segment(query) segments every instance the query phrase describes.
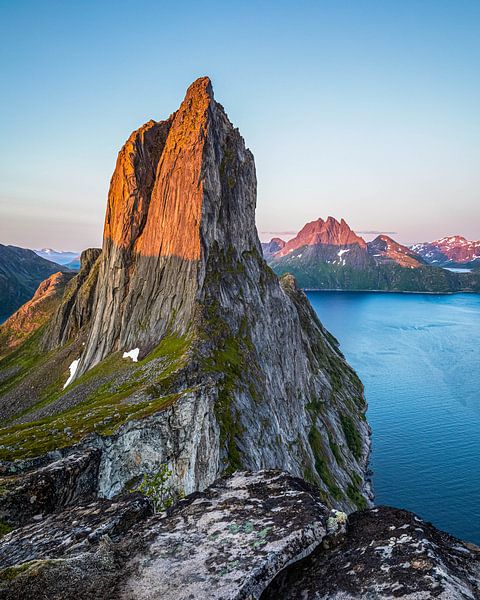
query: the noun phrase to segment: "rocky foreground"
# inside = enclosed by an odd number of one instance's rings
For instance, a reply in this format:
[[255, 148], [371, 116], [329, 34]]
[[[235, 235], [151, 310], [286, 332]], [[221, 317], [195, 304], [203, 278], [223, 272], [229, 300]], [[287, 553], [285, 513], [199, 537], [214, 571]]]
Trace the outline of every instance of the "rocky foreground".
[[478, 598], [480, 593], [480, 549], [450, 537], [406, 511], [380, 507], [355, 513], [348, 518], [344, 513], [327, 509], [315, 488], [302, 480], [278, 471], [262, 471], [255, 473], [240, 472], [216, 482], [205, 491], [192, 494], [166, 513], [154, 515], [150, 502], [138, 494], [128, 494], [112, 500], [97, 500], [48, 515], [39, 514], [28, 524], [5, 536], [0, 542], [0, 598], [7, 600], [48, 599], [200, 600], [295, 599], [427, 598], [450, 599]]

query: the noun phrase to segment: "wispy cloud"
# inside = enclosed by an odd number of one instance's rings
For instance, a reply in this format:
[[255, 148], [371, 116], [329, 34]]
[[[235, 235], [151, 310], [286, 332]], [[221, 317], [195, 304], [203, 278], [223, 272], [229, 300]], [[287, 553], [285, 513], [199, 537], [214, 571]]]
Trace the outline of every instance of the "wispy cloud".
[[399, 233], [395, 231], [371, 230], [366, 230], [364, 231], [356, 231], [355, 233], [359, 234], [372, 235], [377, 235], [381, 234], [394, 235]]
[[288, 230], [284, 231], [261, 231], [260, 234], [265, 235], [277, 236], [288, 235], [294, 235], [298, 232], [297, 231], [291, 230]]

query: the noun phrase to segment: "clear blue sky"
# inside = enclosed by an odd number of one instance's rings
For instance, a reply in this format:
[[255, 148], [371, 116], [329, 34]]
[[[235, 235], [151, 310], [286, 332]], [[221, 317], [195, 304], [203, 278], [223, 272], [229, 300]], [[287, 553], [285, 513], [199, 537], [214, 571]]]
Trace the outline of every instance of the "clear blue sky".
[[345, 218], [355, 230], [395, 231], [400, 242], [420, 241], [455, 233], [480, 239], [480, 2], [476, 0], [281, 1], [113, 2], [0, 0], [0, 51], [2, 90], [0, 97], [0, 242], [30, 247], [50, 246], [69, 250], [100, 244], [108, 186], [118, 151], [131, 131], [149, 119], [163, 119], [177, 108], [190, 81], [207, 73], [212, 79], [216, 94], [256, 157], [258, 184], [257, 224], [263, 238], [271, 232], [296, 231], [308, 220], [329, 215]]

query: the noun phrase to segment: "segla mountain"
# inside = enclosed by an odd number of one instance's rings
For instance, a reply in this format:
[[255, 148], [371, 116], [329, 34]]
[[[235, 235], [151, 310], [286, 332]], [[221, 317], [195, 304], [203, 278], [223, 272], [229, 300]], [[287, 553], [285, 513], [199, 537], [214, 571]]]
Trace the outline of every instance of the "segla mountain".
[[379, 235], [372, 241], [367, 243], [363, 238], [354, 233], [344, 220], [339, 221], [329, 216], [326, 221], [320, 219], [306, 224], [294, 238], [287, 242], [277, 239], [263, 245], [264, 256], [274, 271], [281, 276], [286, 273], [293, 273], [300, 287], [307, 289], [330, 290], [358, 290], [432, 292], [456, 292], [461, 291], [480, 292], [480, 272], [458, 273], [435, 267], [428, 263], [423, 254], [415, 252], [416, 247], [410, 248], [397, 242], [387, 235]]
[[168, 463], [175, 489], [185, 494], [204, 489], [220, 476], [240, 469], [281, 468], [316, 484], [326, 504], [349, 511], [370, 504], [370, 493], [365, 477], [370, 444], [362, 384], [342, 355], [334, 338], [326, 331], [290, 275], [279, 280], [264, 262], [255, 226], [256, 182], [254, 158], [214, 97], [208, 77], [191, 84], [179, 109], [165, 121], [149, 121], [131, 135], [119, 154], [109, 191], [102, 252], [93, 250], [83, 253], [80, 273], [70, 281], [48, 323], [40, 325], [0, 361], [0, 407], [3, 425], [0, 431], [0, 453], [6, 485], [14, 493], [35, 470], [61, 458], [67, 466], [71, 454], [80, 452], [83, 468], [68, 476], [68, 492], [38, 493], [24, 512], [14, 508], [22, 503], [0, 501], [0, 515], [11, 527], [74, 499], [88, 491], [109, 499], [161, 464]]

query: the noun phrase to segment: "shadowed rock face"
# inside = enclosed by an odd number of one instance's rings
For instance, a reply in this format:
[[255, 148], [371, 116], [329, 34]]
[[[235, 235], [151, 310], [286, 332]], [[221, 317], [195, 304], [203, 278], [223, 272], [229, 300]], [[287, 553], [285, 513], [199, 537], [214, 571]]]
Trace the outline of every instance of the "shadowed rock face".
[[54, 314], [44, 338], [43, 346], [47, 351], [64, 344], [75, 336], [79, 335], [84, 328], [89, 324], [93, 309], [95, 292], [97, 287], [99, 266], [99, 258], [102, 250], [92, 248], [82, 252], [80, 259], [80, 271], [70, 283], [63, 298], [61, 305]]

